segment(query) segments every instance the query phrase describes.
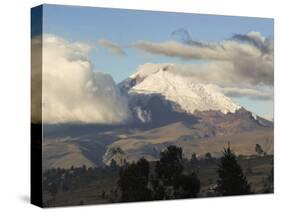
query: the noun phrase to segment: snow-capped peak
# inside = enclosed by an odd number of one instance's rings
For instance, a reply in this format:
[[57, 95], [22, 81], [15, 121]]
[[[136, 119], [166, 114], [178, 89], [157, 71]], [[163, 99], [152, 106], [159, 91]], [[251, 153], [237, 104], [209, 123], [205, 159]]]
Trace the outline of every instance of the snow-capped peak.
[[224, 113], [233, 112], [241, 108], [240, 106], [235, 103], [229, 98], [224, 95], [219, 87], [215, 85], [211, 84], [204, 84], [195, 82], [191, 79], [186, 76], [180, 75], [174, 71], [170, 71], [174, 68], [174, 64], [145, 64], [140, 67], [136, 73], [130, 76], [130, 79], [136, 81], [129, 90], [129, 93], [134, 94], [134, 93], [143, 94], [158, 94], [162, 96], [166, 99], [177, 104], [183, 110], [189, 113], [192, 113], [196, 111], [204, 111], [213, 110], [220, 111]]
[[165, 71], [172, 68], [175, 65], [171, 64], [157, 64], [147, 63], [140, 66], [139, 67], [137, 71], [137, 72], [130, 76], [131, 79], [139, 79], [143, 80], [144, 79], [148, 76], [152, 75], [160, 71]]

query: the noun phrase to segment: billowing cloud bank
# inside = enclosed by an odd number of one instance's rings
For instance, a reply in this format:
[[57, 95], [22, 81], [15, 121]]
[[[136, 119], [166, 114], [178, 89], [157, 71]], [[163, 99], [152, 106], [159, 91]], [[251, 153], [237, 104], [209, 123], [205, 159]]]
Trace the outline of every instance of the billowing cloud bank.
[[89, 59], [88, 55], [93, 46], [85, 43], [70, 42], [54, 35], [48, 34], [43, 36], [43, 121], [46, 123], [89, 123], [116, 124], [124, 122], [128, 120], [130, 116], [126, 99], [120, 93], [118, 88], [110, 75], [97, 72], [93, 72], [91, 63]]
[[225, 94], [231, 97], [237, 97], [241, 96], [256, 99], [267, 100], [272, 99], [273, 95], [273, 60], [274, 49], [272, 40], [264, 37], [259, 32], [251, 32], [245, 35], [239, 34], [235, 34], [232, 38], [216, 43], [207, 43], [196, 41], [183, 39], [184, 42], [167, 41], [167, 42], [158, 43], [146, 41], [139, 41], [134, 45], [139, 50], [153, 54], [180, 58], [184, 60], [198, 60], [205, 61], [202, 63], [179, 65], [175, 66], [174, 71], [179, 74], [183, 74], [193, 78], [195, 80], [205, 83], [212, 83], [222, 87]]

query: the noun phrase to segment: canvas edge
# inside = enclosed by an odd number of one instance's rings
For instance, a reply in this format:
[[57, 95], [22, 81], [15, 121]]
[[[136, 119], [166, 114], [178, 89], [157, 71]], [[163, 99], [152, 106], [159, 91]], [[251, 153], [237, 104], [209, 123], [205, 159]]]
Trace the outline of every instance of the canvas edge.
[[[31, 8], [30, 12], [31, 18], [31, 76], [31, 130], [31, 139], [30, 143], [31, 151], [31, 156], [30, 160], [31, 168], [30, 196], [31, 204], [41, 207], [43, 207], [42, 180], [42, 48], [43, 18], [43, 4], [35, 7]], [[36, 36], [38, 44], [34, 46], [32, 40]], [[37, 49], [35, 54], [35, 48], [40, 48]], [[36, 69], [34, 67], [36, 63]], [[37, 117], [35, 121], [34, 117]]]

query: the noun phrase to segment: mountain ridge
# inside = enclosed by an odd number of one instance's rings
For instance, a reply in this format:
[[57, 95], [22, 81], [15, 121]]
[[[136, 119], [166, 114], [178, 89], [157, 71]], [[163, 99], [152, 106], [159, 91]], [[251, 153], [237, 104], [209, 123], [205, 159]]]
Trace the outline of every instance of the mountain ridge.
[[222, 94], [217, 86], [197, 83], [186, 77], [173, 74], [173, 64], [145, 64], [135, 73], [118, 85], [122, 94], [126, 95], [132, 116], [130, 122], [114, 125], [88, 124], [74, 124], [44, 125], [44, 170], [53, 167], [70, 167], [69, 159], [75, 159], [75, 165], [98, 166], [109, 165], [113, 159], [120, 165], [126, 160], [132, 162], [144, 157], [149, 160], [156, 160], [163, 149], [170, 145], [181, 146], [188, 157], [195, 151], [201, 157], [208, 151], [215, 157], [219, 155], [229, 140], [234, 150], [238, 154], [250, 155], [255, 154], [255, 145], [259, 143], [268, 154], [273, 154], [273, 122], [265, 120], [235, 103], [229, 98]]

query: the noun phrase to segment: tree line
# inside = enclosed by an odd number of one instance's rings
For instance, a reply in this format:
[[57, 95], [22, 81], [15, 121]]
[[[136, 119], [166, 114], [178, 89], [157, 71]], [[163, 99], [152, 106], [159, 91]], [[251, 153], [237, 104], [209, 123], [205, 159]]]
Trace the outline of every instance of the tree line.
[[[156, 163], [154, 167], [144, 158], [142, 158], [135, 163], [129, 164], [126, 168], [121, 168], [119, 176], [118, 184], [121, 194], [121, 201], [127, 202], [136, 201], [161, 200], [169, 199], [194, 198], [198, 196], [200, 192], [201, 184], [197, 172], [193, 170], [188, 174], [184, 172], [183, 161], [183, 152], [181, 147], [173, 146], [168, 146], [165, 150], [160, 153], [160, 159]], [[246, 177], [237, 161], [237, 159], [235, 155], [228, 146], [224, 151], [217, 169], [218, 178], [215, 190], [217, 196], [252, 194], [251, 189]], [[193, 154], [190, 163], [196, 163], [196, 155]], [[209, 153], [206, 157], [210, 157]]]
[[[165, 148], [160, 154], [159, 160], [152, 162], [148, 162], [144, 157], [133, 163], [124, 162], [120, 167], [113, 159], [109, 166], [91, 168], [86, 166], [78, 167], [72, 167], [68, 169], [55, 168], [47, 170], [43, 173], [43, 190], [50, 194], [52, 198], [51, 201], [54, 202], [58, 193], [73, 191], [77, 189], [86, 187], [93, 182], [107, 179], [102, 183], [110, 182], [111, 185], [99, 191], [94, 195], [100, 195], [101, 200], [111, 202], [127, 202], [174, 199], [189, 198], [194, 198], [205, 195], [210, 196], [221, 196], [251, 194], [255, 192], [251, 190], [251, 187], [238, 162], [238, 157], [233, 152], [229, 146], [224, 150], [221, 158], [213, 158], [211, 153], [206, 153], [203, 159], [198, 159], [194, 152], [190, 159], [183, 158], [183, 151], [181, 147], [171, 145]], [[217, 177], [209, 185], [208, 191], [202, 189], [202, 183], [200, 180], [200, 167], [202, 164], [209, 165], [215, 164]], [[273, 193], [273, 166], [270, 175], [264, 181], [264, 193]], [[264, 151], [257, 144], [256, 149], [260, 156], [264, 155]], [[248, 168], [244, 171], [249, 174], [251, 170], [249, 161]]]

